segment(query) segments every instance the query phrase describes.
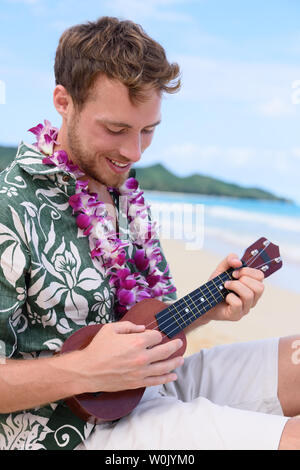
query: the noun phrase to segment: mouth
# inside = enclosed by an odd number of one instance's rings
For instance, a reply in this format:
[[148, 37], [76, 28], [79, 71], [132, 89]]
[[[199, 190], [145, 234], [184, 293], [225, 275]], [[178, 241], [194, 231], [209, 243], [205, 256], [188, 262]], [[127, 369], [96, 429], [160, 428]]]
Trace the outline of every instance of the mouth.
[[117, 173], [123, 173], [129, 170], [131, 166], [131, 163], [124, 163], [114, 160], [110, 159], [106, 157], [106, 160], [110, 168]]

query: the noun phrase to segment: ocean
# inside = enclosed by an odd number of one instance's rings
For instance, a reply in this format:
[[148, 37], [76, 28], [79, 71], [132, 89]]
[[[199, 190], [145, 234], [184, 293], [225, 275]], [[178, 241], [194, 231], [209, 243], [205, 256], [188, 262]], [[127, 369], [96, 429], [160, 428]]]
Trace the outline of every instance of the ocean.
[[153, 217], [158, 223], [160, 239], [175, 239], [184, 241], [188, 250], [208, 250], [220, 256], [220, 260], [232, 252], [242, 257], [245, 249], [261, 237], [265, 237], [279, 247], [283, 263], [282, 269], [273, 274], [267, 281], [280, 287], [300, 293], [300, 206], [292, 203], [266, 201], [262, 200], [239, 199], [189, 194], [149, 191], [145, 191], [145, 198], [150, 205]]

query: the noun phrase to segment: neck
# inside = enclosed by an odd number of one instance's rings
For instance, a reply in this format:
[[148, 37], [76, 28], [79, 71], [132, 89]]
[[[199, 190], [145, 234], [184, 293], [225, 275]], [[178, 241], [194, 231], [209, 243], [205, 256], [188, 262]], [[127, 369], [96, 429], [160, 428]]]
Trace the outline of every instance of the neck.
[[[90, 192], [94, 192], [98, 194], [100, 199], [104, 202], [111, 202], [111, 199], [108, 193], [107, 188], [105, 185], [95, 180], [91, 177], [85, 175], [79, 178], [81, 180], [89, 180], [89, 185], [88, 185]], [[76, 165], [78, 165], [78, 163], [72, 154], [69, 148], [67, 141], [66, 132], [63, 124], [58, 133], [57, 140], [57, 144], [54, 144], [53, 152], [60, 150], [64, 150], [67, 154], [70, 160]]]

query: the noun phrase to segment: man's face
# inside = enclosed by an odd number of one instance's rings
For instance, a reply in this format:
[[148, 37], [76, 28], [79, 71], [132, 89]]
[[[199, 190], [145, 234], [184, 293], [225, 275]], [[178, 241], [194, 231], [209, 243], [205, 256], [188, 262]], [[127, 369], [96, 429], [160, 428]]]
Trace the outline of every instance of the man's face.
[[87, 177], [107, 186], [118, 187], [128, 178], [131, 165], [140, 160], [142, 154], [151, 143], [156, 125], [161, 121], [161, 96], [153, 89], [148, 90], [147, 95], [148, 100], [141, 104], [133, 105], [129, 99], [127, 87], [118, 81], [112, 80], [102, 75], [96, 81], [92, 99], [88, 100], [83, 109], [79, 114], [72, 105], [66, 119], [66, 144], [69, 154], [69, 158], [80, 167]]

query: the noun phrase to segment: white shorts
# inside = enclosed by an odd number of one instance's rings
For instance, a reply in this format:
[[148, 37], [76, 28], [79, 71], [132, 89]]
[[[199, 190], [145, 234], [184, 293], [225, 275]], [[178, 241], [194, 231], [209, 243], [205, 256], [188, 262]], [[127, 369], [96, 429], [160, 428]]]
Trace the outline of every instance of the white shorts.
[[210, 449], [219, 450], [277, 450], [282, 432], [288, 418], [283, 416], [281, 406], [277, 396], [278, 376], [278, 338], [243, 343], [237, 343], [205, 349], [185, 359], [184, 365], [177, 369], [178, 380], [172, 383], [147, 389], [140, 403], [129, 415], [114, 423], [106, 423], [98, 425], [86, 441], [78, 446], [76, 450], [206, 450]]

